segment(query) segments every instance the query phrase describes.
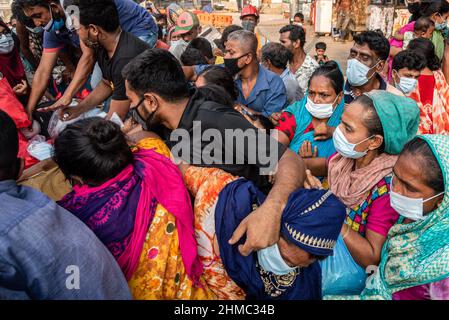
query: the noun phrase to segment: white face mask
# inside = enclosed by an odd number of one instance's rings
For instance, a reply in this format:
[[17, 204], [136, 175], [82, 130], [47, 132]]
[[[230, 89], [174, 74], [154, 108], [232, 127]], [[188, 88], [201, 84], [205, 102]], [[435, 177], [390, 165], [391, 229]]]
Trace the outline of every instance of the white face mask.
[[380, 60], [371, 68], [370, 68], [359, 61], [357, 59], [353, 58], [348, 60], [347, 71], [347, 78], [349, 82], [352, 86], [358, 87], [363, 85], [367, 83], [374, 75], [376, 73], [373, 73], [369, 79], [367, 76], [368, 72], [379, 64]]
[[1, 35], [0, 36], [0, 54], [7, 54], [11, 53], [14, 47], [14, 41], [12, 35], [13, 34], [3, 34]]
[[277, 244], [273, 245], [273, 246], [257, 251], [259, 264], [266, 271], [271, 272], [277, 275], [285, 275], [295, 270], [296, 268], [288, 266], [283, 259], [281, 255]]
[[416, 221], [422, 220], [425, 218], [424, 215], [423, 204], [433, 199], [438, 197], [445, 193], [443, 192], [438, 194], [425, 200], [421, 198], [409, 198], [397, 193], [393, 191], [393, 178], [390, 185], [390, 204], [392, 208], [396, 211], [402, 216], [411, 220]]
[[408, 94], [415, 90], [416, 87], [419, 81], [413, 78], [403, 77], [399, 77], [398, 73], [395, 71], [397, 76], [401, 79], [400, 80], [398, 84], [395, 80], [395, 87], [401, 91], [405, 94]]
[[312, 101], [308, 96], [307, 101], [307, 102], [305, 106], [308, 112], [314, 117], [318, 119], [326, 119], [331, 117], [333, 113], [334, 109], [334, 105], [337, 100], [339, 96], [338, 94], [337, 96], [333, 102], [329, 104], [317, 104]]
[[370, 139], [375, 136], [371, 136], [355, 144], [350, 143], [346, 138], [340, 128], [341, 127], [337, 127], [334, 132], [333, 137], [333, 139], [334, 145], [338, 153], [347, 158], [356, 159], [358, 159], [364, 157], [367, 153], [367, 151], [361, 152], [355, 151], [355, 147], [359, 144], [360, 144]]

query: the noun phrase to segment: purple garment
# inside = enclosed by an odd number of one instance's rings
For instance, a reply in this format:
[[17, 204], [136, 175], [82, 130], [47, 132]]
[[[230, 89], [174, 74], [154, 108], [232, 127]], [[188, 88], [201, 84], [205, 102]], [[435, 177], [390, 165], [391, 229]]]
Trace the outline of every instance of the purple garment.
[[417, 286], [400, 291], [393, 294], [393, 300], [449, 300], [449, 279], [445, 279], [440, 281], [439, 281], [428, 284]]

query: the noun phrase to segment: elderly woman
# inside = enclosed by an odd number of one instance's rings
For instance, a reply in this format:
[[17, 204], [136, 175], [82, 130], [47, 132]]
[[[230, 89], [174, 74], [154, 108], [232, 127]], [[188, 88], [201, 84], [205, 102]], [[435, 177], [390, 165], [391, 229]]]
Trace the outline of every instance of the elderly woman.
[[290, 149], [298, 153], [304, 158], [318, 157], [323, 158], [327, 158], [335, 153], [335, 149], [332, 138], [332, 127], [339, 126], [344, 108], [343, 90], [344, 82], [344, 77], [336, 62], [330, 61], [316, 69], [309, 81], [307, 96], [303, 99], [289, 106], [281, 115], [278, 127], [276, 127], [279, 141], [284, 144], [289, 146]]
[[408, 96], [417, 102], [421, 110], [419, 130], [419, 134], [449, 134], [449, 86], [444, 74], [440, 69], [441, 65], [437, 57], [434, 53], [434, 47], [430, 40], [424, 39], [415, 39], [410, 42], [409, 49], [421, 55], [426, 62], [426, 66], [422, 71], [418, 80], [418, 84], [414, 91]]
[[394, 168], [394, 174], [391, 190], [391, 206], [398, 211], [401, 216], [399, 220], [391, 229], [382, 251], [380, 266], [375, 274], [369, 278], [366, 289], [362, 292], [362, 298], [367, 299], [420, 300], [449, 300], [449, 294], [449, 228], [449, 182], [448, 178], [449, 166], [449, 137], [441, 135], [423, 135], [415, 138], [405, 146]]
[[193, 225], [193, 214], [189, 195], [183, 183], [182, 176], [178, 169], [169, 158], [169, 150], [159, 139], [132, 152], [118, 125], [99, 118], [88, 118], [68, 126], [55, 141], [55, 150], [54, 159], [64, 174], [74, 185], [73, 190], [58, 203], [83, 221], [97, 236], [111, 252], [118, 262], [128, 282], [134, 299], [209, 299], [215, 297], [203, 282], [201, 262], [198, 257]]
[[[395, 210], [390, 206], [390, 187], [393, 168], [397, 160], [397, 156], [402, 150], [405, 144], [416, 135], [419, 121], [419, 109], [413, 100], [383, 91], [374, 91], [361, 96], [345, 108], [340, 125], [335, 131], [333, 140], [338, 153], [331, 157], [328, 163], [328, 180], [331, 190], [346, 206], [349, 210], [341, 233], [344, 241], [341, 250], [348, 250], [349, 254], [347, 259], [353, 259], [364, 271], [368, 266], [378, 265], [382, 247], [386, 239], [389, 229], [396, 223], [398, 216]], [[314, 187], [321, 187], [319, 181], [308, 173], [307, 185]]]
[[241, 243], [229, 245], [228, 241], [241, 221], [265, 201], [265, 197], [252, 182], [231, 175], [219, 169], [186, 166], [182, 169], [187, 187], [195, 199], [195, 228], [198, 244], [198, 252], [204, 267], [204, 277], [208, 286], [221, 299], [293, 299], [299, 300], [312, 299], [321, 299], [321, 270], [318, 261], [331, 255], [345, 217], [345, 207], [333, 194], [322, 190], [298, 190], [291, 195], [282, 215], [281, 238], [277, 244], [245, 257], [240, 254], [238, 248]]

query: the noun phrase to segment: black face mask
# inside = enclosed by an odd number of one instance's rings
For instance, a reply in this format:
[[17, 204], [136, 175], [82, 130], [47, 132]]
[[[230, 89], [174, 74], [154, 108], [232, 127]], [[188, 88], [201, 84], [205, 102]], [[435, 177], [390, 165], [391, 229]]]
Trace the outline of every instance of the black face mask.
[[248, 55], [248, 53], [236, 58], [232, 58], [224, 59], [224, 64], [226, 68], [233, 76], [240, 72], [243, 68], [240, 68], [238, 65], [238, 60], [243, 57], [247, 55]]
[[415, 14], [419, 12], [420, 8], [420, 2], [414, 2], [416, 3], [411, 3], [407, 5], [408, 10], [411, 14]]
[[153, 125], [152, 121], [154, 117], [154, 112], [150, 114], [150, 116], [146, 119], [145, 120], [139, 112], [137, 108], [141, 105], [145, 98], [143, 98], [136, 107], [133, 107], [129, 110], [131, 110], [131, 117], [132, 117], [134, 121], [141, 125], [144, 131], [151, 131], [152, 125]]

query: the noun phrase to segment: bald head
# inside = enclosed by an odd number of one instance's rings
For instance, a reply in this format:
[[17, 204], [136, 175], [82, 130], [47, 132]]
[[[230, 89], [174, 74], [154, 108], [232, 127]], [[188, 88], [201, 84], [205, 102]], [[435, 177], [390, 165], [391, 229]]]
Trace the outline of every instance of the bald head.
[[258, 41], [254, 33], [246, 30], [239, 30], [231, 33], [228, 37], [228, 42], [231, 41], [236, 42], [238, 47], [239, 47], [243, 50], [242, 51], [256, 55], [257, 51], [258, 43]]

